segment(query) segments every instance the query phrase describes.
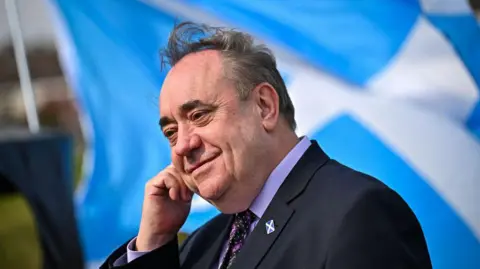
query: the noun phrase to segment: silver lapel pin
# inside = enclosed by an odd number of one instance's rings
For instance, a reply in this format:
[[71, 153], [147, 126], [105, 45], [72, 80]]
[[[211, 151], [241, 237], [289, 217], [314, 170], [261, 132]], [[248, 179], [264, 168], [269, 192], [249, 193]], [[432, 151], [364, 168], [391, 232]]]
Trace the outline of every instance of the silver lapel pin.
[[266, 233], [269, 234], [273, 233], [275, 230], [275, 225], [273, 220], [268, 220], [270, 221], [267, 221], [265, 225], [266, 229]]

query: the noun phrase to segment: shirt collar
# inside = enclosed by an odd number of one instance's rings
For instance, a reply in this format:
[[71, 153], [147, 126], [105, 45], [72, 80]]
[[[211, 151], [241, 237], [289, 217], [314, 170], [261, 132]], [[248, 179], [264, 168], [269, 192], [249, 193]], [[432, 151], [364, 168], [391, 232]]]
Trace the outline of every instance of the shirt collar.
[[310, 139], [305, 136], [298, 142], [295, 146], [275, 168], [267, 179], [262, 189], [259, 194], [255, 199], [249, 209], [259, 218], [261, 218], [279, 188], [293, 168], [311, 144]]

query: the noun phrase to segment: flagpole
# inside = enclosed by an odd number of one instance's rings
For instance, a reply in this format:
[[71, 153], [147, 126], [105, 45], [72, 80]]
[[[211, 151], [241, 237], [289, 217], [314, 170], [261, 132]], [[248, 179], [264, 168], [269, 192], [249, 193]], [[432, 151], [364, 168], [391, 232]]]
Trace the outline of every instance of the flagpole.
[[30, 132], [37, 133], [40, 129], [38, 116], [36, 108], [35, 96], [32, 85], [31, 78], [28, 66], [25, 47], [19, 17], [16, 0], [5, 0], [5, 7], [12, 40], [18, 72], [20, 80], [20, 85], [27, 117], [27, 121]]

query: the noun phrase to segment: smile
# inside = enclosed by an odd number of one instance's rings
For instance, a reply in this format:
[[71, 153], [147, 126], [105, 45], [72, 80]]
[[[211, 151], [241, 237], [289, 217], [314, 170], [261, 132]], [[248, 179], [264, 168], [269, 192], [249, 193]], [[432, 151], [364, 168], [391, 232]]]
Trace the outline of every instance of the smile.
[[194, 164], [195, 165], [189, 166], [186, 170], [187, 174], [191, 174], [203, 166], [209, 163], [218, 157], [218, 155], [214, 155], [206, 159]]

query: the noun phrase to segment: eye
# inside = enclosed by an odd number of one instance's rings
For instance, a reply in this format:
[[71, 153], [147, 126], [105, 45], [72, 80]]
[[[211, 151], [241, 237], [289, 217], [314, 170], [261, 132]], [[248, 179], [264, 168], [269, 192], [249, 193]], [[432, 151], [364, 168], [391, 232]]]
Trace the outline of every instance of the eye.
[[170, 139], [168, 140], [172, 139], [173, 139], [173, 138], [176, 133], [176, 129], [172, 128], [168, 128], [170, 129], [165, 129], [163, 132], [166, 138]]
[[207, 111], [197, 111], [193, 113], [192, 113], [190, 118], [191, 118], [192, 121], [196, 121], [202, 119], [207, 113]]

